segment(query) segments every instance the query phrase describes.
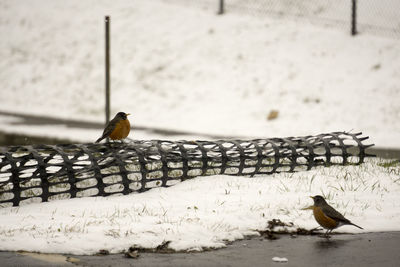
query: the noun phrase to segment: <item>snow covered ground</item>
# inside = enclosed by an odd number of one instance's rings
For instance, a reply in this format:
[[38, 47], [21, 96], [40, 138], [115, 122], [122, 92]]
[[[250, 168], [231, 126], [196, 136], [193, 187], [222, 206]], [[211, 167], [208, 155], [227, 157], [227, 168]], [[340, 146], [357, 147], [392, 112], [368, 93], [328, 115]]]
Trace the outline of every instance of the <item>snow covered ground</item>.
[[343, 226], [334, 232], [357, 233], [399, 230], [400, 220], [400, 194], [399, 163], [391, 167], [383, 167], [380, 160], [374, 159], [360, 166], [320, 168], [308, 172], [284, 173], [252, 178], [228, 176], [218, 176], [200, 177], [180, 183], [169, 188], [159, 188], [143, 193], [124, 196], [87, 198], [54, 201], [0, 209], [0, 250], [21, 250], [60, 253], [93, 254], [102, 249], [115, 253], [126, 250], [131, 246], [146, 248], [154, 248], [169, 240], [169, 249], [189, 251], [224, 247], [227, 242], [258, 234], [258, 230], [267, 230], [268, 220], [277, 219], [287, 223], [292, 222], [294, 227], [287, 227], [287, 231], [294, 231], [299, 227], [310, 229], [318, 226], [312, 215], [312, 211], [302, 209], [312, 204], [312, 200], [307, 196], [325, 193], [329, 202], [349, 219], [366, 230], [361, 230], [351, 226]]
[[[355, 129], [370, 136], [372, 142], [381, 147], [400, 147], [400, 49], [399, 40], [364, 34], [351, 38], [347, 31], [333, 27], [323, 27], [295, 21], [258, 16], [242, 15], [237, 13], [218, 16], [209, 10], [169, 4], [164, 1], [113, 1], [112, 5], [107, 1], [51, 1], [1, 0], [0, 5], [0, 57], [0, 110], [103, 122], [104, 54], [104, 15], [111, 15], [112, 112], [125, 111], [133, 114], [132, 124], [205, 133], [254, 137], [294, 136]], [[69, 135], [69, 131], [43, 129], [42, 134]], [[276, 110], [280, 113], [275, 120], [266, 120], [271, 110]], [[92, 141], [92, 135], [82, 131], [77, 138]], [[20, 130], [29, 133], [29, 129]]]
[[[363, 34], [355, 37], [333, 27], [321, 27], [291, 20], [235, 14], [217, 16], [207, 10], [168, 4], [164, 1], [104, 1], [0, 0], [0, 110], [103, 122], [103, 78], [104, 15], [111, 15], [112, 49], [112, 110], [133, 113], [132, 124], [202, 133], [256, 137], [295, 136], [354, 129], [370, 136], [372, 142], [381, 147], [400, 147], [400, 44], [398, 40]], [[0, 209], [0, 250], [15, 250], [91, 254], [103, 249], [119, 252], [133, 245], [152, 249], [166, 241], [171, 241], [169, 247], [176, 250], [198, 250], [225, 246], [226, 242], [257, 234], [259, 230], [266, 230], [269, 220], [278, 219], [295, 224], [287, 231], [294, 231], [298, 226], [310, 229], [317, 226], [310, 211], [301, 209], [311, 204], [310, 195], [323, 194], [333, 206], [355, 223], [364, 227], [365, 231], [346, 225], [336, 231], [353, 233], [400, 230], [400, 166], [386, 167], [379, 165], [380, 158], [359, 166], [320, 168], [308, 172], [284, 173], [253, 178], [224, 176], [199, 177], [168, 188], [157, 188], [144, 193], [118, 197], [73, 199]], [[0, 117], [0, 126], [6, 130], [38, 135], [51, 135], [89, 141], [95, 140], [100, 133], [93, 130], [69, 129], [62, 126], [29, 126], [11, 125], [15, 118]], [[130, 137], [137, 139], [150, 139], [155, 137], [134, 131]], [[266, 120], [271, 109], [280, 112], [275, 120]]]

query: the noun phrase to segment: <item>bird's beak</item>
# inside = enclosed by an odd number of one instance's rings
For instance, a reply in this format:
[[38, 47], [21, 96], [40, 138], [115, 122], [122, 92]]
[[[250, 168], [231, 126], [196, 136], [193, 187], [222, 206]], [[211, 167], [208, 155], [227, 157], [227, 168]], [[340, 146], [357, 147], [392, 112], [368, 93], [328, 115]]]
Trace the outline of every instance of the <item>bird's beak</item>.
[[125, 115], [128, 116], [132, 114], [128, 113]]
[[[303, 210], [313, 210], [314, 206], [314, 205], [300, 209]], [[311, 195], [310, 198], [314, 199], [313, 195], [312, 197]]]

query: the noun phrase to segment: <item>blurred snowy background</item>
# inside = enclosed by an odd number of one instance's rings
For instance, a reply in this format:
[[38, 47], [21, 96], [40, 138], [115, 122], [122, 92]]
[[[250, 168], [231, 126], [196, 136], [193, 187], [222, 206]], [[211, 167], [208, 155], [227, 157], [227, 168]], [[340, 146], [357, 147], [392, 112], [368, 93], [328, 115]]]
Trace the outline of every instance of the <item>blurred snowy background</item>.
[[[278, 137], [304, 135], [335, 131], [361, 131], [370, 136], [372, 142], [381, 147], [400, 148], [400, 38], [394, 34], [400, 29], [400, 2], [395, 0], [377, 1], [359, 1], [360, 34], [354, 37], [350, 35], [350, 1], [258, 1], [226, 1], [226, 14], [217, 17], [218, 0], [186, 1], [173, 0], [156, 1], [128, 0], [104, 1], [0, 0], [0, 111], [104, 123], [104, 15], [111, 15], [111, 116], [120, 111], [132, 113], [131, 121], [133, 126], [153, 127], [194, 133], [245, 137]], [[102, 130], [73, 129], [61, 126], [38, 126], [14, 125], [16, 118], [0, 116], [2, 131], [51, 136], [81, 141], [94, 141]], [[130, 137], [136, 139], [158, 138], [134, 130]], [[392, 27], [393, 34], [375, 34], [386, 32], [388, 26]], [[277, 111], [275, 119], [268, 120], [271, 111]]]

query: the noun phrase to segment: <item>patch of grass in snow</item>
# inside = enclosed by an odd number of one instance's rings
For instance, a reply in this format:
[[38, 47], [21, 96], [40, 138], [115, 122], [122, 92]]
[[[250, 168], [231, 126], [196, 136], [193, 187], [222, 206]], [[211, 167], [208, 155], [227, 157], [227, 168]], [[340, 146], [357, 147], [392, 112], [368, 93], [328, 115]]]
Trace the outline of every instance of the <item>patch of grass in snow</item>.
[[[392, 174], [396, 176], [400, 176], [400, 160], [390, 160], [380, 159], [380, 160], [377, 165], [380, 167], [384, 168], [385, 172], [389, 173], [387, 174]], [[393, 180], [397, 183], [399, 183], [400, 182], [400, 178], [398, 177]]]
[[385, 160], [383, 161], [378, 163], [377, 165], [385, 168], [399, 167], [400, 169], [400, 160]]

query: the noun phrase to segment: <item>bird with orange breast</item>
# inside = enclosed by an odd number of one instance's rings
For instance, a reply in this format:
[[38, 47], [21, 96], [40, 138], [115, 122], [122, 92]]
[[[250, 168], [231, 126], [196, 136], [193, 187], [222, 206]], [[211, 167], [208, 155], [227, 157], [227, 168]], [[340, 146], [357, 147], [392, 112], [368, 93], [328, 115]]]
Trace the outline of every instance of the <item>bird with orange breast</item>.
[[127, 117], [127, 116], [131, 114], [122, 112], [118, 112], [114, 118], [110, 121], [107, 124], [103, 132], [102, 136], [98, 139], [97, 139], [95, 143], [97, 143], [104, 139], [108, 137], [113, 140], [121, 140], [125, 138], [129, 135], [130, 129], [130, 123]]
[[324, 228], [328, 230], [327, 231], [324, 236], [329, 238], [329, 234], [335, 229], [341, 226], [346, 225], [352, 225], [361, 229], [363, 228], [353, 223], [347, 219], [340, 213], [327, 203], [325, 199], [321, 195], [311, 196], [314, 201], [314, 205], [305, 209], [312, 209], [315, 220]]

